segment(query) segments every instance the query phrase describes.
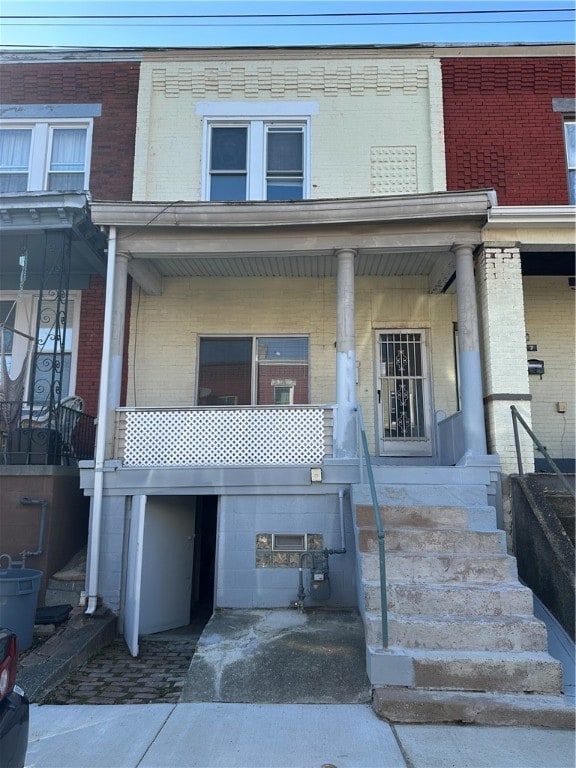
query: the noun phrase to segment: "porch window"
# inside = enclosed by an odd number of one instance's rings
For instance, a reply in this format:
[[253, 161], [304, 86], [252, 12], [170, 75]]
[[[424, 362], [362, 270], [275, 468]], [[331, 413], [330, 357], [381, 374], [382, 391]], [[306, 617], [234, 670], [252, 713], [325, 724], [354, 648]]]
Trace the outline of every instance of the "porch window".
[[200, 339], [199, 354], [197, 403], [201, 405], [269, 405], [304, 404], [309, 402], [308, 367], [308, 337], [272, 336], [254, 337], [205, 337]]
[[[57, 309], [57, 302], [45, 296], [40, 314], [40, 327], [36, 349], [36, 366], [32, 375], [33, 381], [33, 391], [30, 387], [30, 374], [27, 375], [24, 399], [29, 400], [33, 397], [38, 405], [49, 398], [52, 379], [60, 381], [61, 398], [75, 392], [76, 364], [78, 347], [77, 332], [80, 314], [80, 292], [70, 292], [68, 302], [65, 323], [62, 308]], [[36, 332], [36, 320], [38, 309], [38, 295], [30, 291], [24, 291], [22, 295], [0, 292], [0, 322], [6, 325], [3, 329], [3, 353], [7, 368], [13, 380], [20, 373], [23, 367], [29, 368], [30, 357], [33, 351], [30, 339]]]

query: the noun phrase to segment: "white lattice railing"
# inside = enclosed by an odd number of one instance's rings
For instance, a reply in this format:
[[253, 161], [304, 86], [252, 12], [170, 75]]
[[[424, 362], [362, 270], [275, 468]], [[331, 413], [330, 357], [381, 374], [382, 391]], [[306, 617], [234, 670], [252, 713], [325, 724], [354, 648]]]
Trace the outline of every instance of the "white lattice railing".
[[332, 456], [333, 408], [322, 406], [285, 406], [281, 407], [155, 408], [117, 409], [115, 456], [126, 466], [225, 466], [318, 464], [327, 456]]

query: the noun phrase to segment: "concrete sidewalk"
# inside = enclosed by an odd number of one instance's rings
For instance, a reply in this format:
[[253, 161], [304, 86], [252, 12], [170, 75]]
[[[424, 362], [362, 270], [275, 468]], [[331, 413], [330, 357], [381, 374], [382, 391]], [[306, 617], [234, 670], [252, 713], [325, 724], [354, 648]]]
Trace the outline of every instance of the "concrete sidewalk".
[[573, 768], [575, 763], [574, 732], [543, 729], [413, 725], [391, 726], [377, 718], [369, 705], [224, 704], [220, 702], [112, 706], [32, 706], [27, 768], [543, 768]]

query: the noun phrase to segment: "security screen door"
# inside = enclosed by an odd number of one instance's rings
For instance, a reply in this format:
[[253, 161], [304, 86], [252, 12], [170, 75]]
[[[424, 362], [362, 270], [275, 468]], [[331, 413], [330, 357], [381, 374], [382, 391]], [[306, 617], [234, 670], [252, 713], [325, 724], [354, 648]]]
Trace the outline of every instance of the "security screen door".
[[379, 453], [383, 456], [425, 456], [432, 454], [431, 427], [431, 403], [425, 330], [392, 329], [377, 332], [377, 393], [379, 424]]

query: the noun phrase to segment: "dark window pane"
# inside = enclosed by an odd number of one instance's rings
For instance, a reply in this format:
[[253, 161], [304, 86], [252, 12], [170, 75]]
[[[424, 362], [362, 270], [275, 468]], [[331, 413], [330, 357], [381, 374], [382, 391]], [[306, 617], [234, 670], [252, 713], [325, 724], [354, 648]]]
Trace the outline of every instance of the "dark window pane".
[[246, 200], [246, 174], [232, 175], [223, 174], [221, 175], [212, 175], [210, 186], [210, 200], [215, 201]]
[[211, 171], [246, 171], [246, 159], [247, 127], [213, 127], [211, 137]]
[[252, 343], [252, 338], [200, 339], [198, 394], [197, 401], [199, 405], [249, 405], [251, 401]]
[[293, 200], [299, 200], [303, 199], [303, 183], [300, 179], [293, 182], [287, 180], [277, 181], [271, 181], [269, 180], [267, 184], [267, 200], [270, 201]]
[[301, 131], [295, 132], [275, 131], [269, 130], [267, 136], [267, 168], [268, 172], [281, 171], [289, 171], [302, 173], [303, 167], [303, 135]]

